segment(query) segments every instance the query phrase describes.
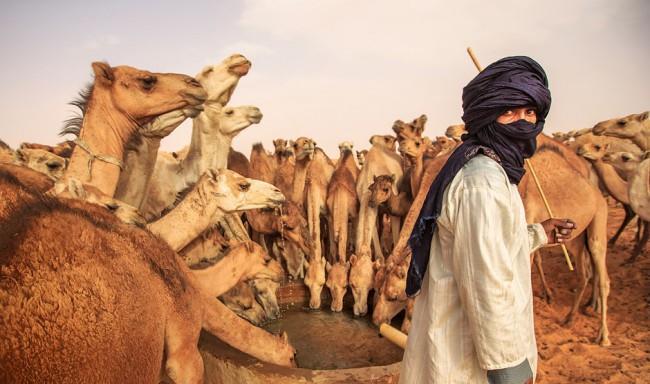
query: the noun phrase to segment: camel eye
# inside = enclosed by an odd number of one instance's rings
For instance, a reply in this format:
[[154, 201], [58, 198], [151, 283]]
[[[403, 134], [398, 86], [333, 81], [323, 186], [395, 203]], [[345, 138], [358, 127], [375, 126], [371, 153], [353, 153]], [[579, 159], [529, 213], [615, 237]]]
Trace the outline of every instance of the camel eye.
[[601, 148], [601, 146], [599, 145], [595, 145], [595, 149], [598, 150], [602, 149]]
[[59, 163], [48, 163], [45, 165], [49, 168], [47, 169], [54, 170], [59, 169], [61, 166], [61, 164]]
[[383, 188], [383, 192], [388, 193], [389, 189], [387, 188]]
[[620, 120], [616, 123], [620, 126], [624, 126], [626, 123], [624, 120]]
[[224, 111], [224, 114], [228, 116], [229, 116], [233, 115], [234, 111], [235, 110], [229, 109], [228, 109]]
[[142, 86], [145, 90], [151, 90], [154, 86], [156, 83], [157, 79], [153, 76], [147, 76], [145, 77], [140, 79]]
[[240, 183], [239, 186], [240, 191], [245, 192], [247, 192], [250, 188], [251, 184], [246, 182], [244, 183]]
[[625, 162], [627, 162], [631, 159], [627, 156], [622, 156], [622, 160]]

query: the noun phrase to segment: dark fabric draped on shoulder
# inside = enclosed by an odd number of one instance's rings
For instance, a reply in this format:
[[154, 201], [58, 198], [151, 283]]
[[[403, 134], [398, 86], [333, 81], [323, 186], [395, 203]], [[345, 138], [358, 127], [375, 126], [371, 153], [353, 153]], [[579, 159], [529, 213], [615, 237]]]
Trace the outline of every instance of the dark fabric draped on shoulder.
[[[419, 292], [428, 263], [432, 237], [436, 227], [436, 221], [442, 209], [442, 200], [444, 192], [453, 179], [466, 163], [478, 154], [484, 154], [496, 160], [504, 169], [511, 183], [517, 184], [524, 175], [524, 159], [532, 156], [536, 148], [536, 137], [542, 130], [551, 105], [551, 97], [545, 72], [539, 64], [530, 58], [523, 56], [515, 56], [502, 59], [488, 66], [471, 81], [463, 90], [463, 117], [468, 133], [462, 136], [463, 142], [451, 155], [430, 187], [408, 242], [412, 255], [407, 276], [406, 292], [409, 297]], [[508, 124], [497, 123], [495, 119], [508, 109], [528, 106], [535, 108], [537, 113], [537, 123], [533, 124], [523, 120]]]

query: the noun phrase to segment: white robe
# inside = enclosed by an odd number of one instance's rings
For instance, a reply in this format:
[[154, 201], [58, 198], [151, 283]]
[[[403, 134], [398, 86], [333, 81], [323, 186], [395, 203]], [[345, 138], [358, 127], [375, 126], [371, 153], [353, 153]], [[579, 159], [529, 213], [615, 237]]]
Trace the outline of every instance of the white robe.
[[407, 345], [401, 367], [400, 384], [487, 383], [486, 371], [516, 366], [528, 358], [532, 371], [536, 373], [537, 357], [533, 318], [530, 253], [548, 241], [541, 224], [527, 225], [522, 201], [516, 186], [510, 183], [504, 170], [493, 159], [480, 155], [470, 160], [456, 175], [444, 193], [442, 210], [432, 241], [429, 262], [420, 293], [416, 298]]

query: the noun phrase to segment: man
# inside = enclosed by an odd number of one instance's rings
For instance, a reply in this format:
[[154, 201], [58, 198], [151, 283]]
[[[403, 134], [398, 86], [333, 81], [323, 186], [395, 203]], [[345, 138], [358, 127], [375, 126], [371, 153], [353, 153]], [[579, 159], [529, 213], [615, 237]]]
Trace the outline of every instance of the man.
[[410, 296], [417, 294], [408, 342], [402, 364], [400, 383], [408, 384], [443, 383], [529, 383], [534, 379], [537, 359], [533, 320], [530, 253], [543, 244], [562, 242], [568, 238], [575, 225], [571, 220], [552, 219], [540, 224], [527, 225], [523, 205], [516, 186], [524, 175], [524, 159], [532, 156], [536, 148], [536, 136], [541, 132], [550, 107], [551, 97], [545, 72], [538, 63], [527, 57], [507, 57], [488, 66], [463, 89], [463, 118], [468, 132], [431, 185], [409, 242], [413, 254], [407, 277], [406, 293]]

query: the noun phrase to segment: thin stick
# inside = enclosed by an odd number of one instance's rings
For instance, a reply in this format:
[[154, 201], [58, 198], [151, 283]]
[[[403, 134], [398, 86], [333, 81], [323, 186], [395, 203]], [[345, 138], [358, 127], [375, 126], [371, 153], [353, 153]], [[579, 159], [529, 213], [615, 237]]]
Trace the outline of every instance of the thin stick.
[[406, 347], [407, 339], [407, 335], [403, 333], [399, 330], [385, 323], [381, 323], [379, 330], [380, 334], [390, 341], [403, 349], [407, 348]]
[[[530, 170], [538, 190], [543, 200], [545, 206], [550, 218], [554, 217], [549, 204], [542, 189], [541, 185], [532, 164], [529, 159], [525, 159], [526, 164]], [[475, 55], [471, 47], [467, 47], [467, 51], [469, 55], [479, 72], [481, 72], [483, 69]], [[565, 259], [570, 271], [574, 270], [566, 247], [564, 243], [561, 243], [561, 248], [565, 257]]]

